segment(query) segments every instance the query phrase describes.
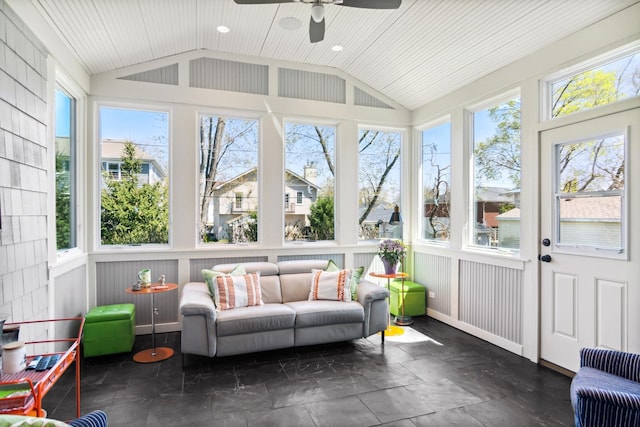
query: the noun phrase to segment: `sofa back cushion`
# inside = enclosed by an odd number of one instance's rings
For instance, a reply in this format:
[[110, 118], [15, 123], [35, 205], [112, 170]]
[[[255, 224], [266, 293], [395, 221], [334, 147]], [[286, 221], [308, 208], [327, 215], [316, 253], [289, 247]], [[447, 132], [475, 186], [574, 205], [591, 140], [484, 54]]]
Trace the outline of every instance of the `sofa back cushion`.
[[[283, 301], [280, 282], [278, 274], [278, 265], [268, 262], [248, 262], [246, 263], [242, 263], [247, 273], [260, 273], [260, 285], [262, 293], [262, 300], [264, 304], [275, 303], [282, 303]], [[220, 264], [213, 267], [214, 270], [226, 273], [230, 272], [239, 264], [235, 263], [233, 264]]]
[[327, 260], [293, 260], [289, 261], [282, 261], [277, 264], [280, 276], [280, 282], [283, 302], [303, 301], [308, 300], [311, 287], [312, 269], [317, 269], [324, 270], [327, 266]]

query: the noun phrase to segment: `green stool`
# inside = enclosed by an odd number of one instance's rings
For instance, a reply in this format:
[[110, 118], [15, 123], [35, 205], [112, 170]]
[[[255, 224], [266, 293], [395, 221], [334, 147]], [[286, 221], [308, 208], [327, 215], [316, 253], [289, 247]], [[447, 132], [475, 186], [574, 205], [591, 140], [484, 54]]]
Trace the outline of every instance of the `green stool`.
[[85, 316], [83, 344], [83, 352], [85, 357], [89, 357], [119, 353], [127, 352], [131, 352], [135, 338], [135, 305], [127, 303], [93, 307]]
[[390, 283], [390, 312], [395, 316], [402, 316], [402, 301], [404, 298], [404, 316], [412, 316], [425, 315], [426, 306], [425, 303], [425, 287], [417, 283], [407, 280], [404, 281], [404, 296], [402, 293], [403, 283], [401, 279], [396, 279]]

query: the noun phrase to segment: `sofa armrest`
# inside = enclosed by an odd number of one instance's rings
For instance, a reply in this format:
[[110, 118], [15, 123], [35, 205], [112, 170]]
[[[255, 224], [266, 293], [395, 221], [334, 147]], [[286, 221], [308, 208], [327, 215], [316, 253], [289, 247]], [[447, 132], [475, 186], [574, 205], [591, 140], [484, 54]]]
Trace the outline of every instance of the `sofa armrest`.
[[580, 366], [590, 367], [602, 371], [633, 381], [640, 382], [640, 354], [628, 353], [614, 350], [590, 348], [583, 348], [580, 352]]
[[208, 287], [206, 283], [196, 282], [192, 282], [184, 285], [180, 301], [180, 312], [182, 316], [181, 335], [181, 348], [183, 354], [194, 354], [207, 356], [211, 357], [215, 356], [217, 349], [217, 336], [216, 321], [217, 315], [214, 303]]
[[199, 282], [192, 282], [184, 285], [180, 302], [180, 313], [183, 315], [203, 315], [215, 323], [216, 315], [216, 309], [211, 295], [206, 284]]
[[366, 308], [372, 301], [379, 300], [384, 300], [390, 296], [389, 290], [384, 287], [378, 285], [365, 279], [364, 279], [359, 282], [358, 287], [357, 297], [359, 302]]
[[389, 311], [388, 298], [390, 293], [387, 289], [367, 280], [361, 280], [358, 285], [357, 298], [358, 302], [364, 307], [364, 312], [365, 320], [363, 328], [363, 337], [367, 337], [378, 332], [385, 331], [388, 325], [389, 319]]

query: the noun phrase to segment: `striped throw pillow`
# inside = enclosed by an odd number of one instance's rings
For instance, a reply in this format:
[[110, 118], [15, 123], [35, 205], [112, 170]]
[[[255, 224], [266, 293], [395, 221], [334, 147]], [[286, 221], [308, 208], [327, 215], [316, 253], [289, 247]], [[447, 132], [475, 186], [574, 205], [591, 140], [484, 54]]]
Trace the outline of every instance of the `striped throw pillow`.
[[322, 270], [312, 269], [311, 289], [309, 296], [309, 300], [320, 300], [351, 301], [350, 281], [351, 273], [350, 269], [345, 269], [331, 272]]
[[227, 310], [240, 307], [254, 306], [263, 305], [260, 283], [260, 277], [259, 273], [252, 273], [240, 276], [226, 275], [216, 277], [216, 285], [217, 289], [216, 296], [216, 306], [217, 310]]

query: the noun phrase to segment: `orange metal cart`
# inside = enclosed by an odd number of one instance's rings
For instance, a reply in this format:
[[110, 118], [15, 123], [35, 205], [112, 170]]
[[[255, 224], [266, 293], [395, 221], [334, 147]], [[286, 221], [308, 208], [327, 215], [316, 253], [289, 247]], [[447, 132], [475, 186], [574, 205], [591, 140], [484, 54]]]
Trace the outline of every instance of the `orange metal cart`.
[[76, 416], [80, 418], [80, 344], [84, 323], [84, 317], [67, 318], [29, 321], [10, 323], [5, 323], [5, 326], [18, 326], [47, 322], [53, 323], [64, 322], [77, 322], [78, 328], [76, 336], [71, 338], [44, 340], [24, 341], [28, 349], [31, 345], [46, 344], [50, 343], [54, 346], [58, 343], [68, 343], [69, 347], [64, 351], [27, 355], [27, 366], [31, 360], [39, 355], [50, 355], [59, 354], [60, 358], [54, 366], [43, 371], [27, 370], [11, 374], [2, 374], [0, 378], [0, 387], [6, 389], [14, 385], [24, 391], [16, 396], [8, 396], [0, 399], [0, 414], [8, 414], [31, 415], [44, 418], [46, 414], [42, 407], [42, 400], [63, 374], [75, 360], [76, 398]]

